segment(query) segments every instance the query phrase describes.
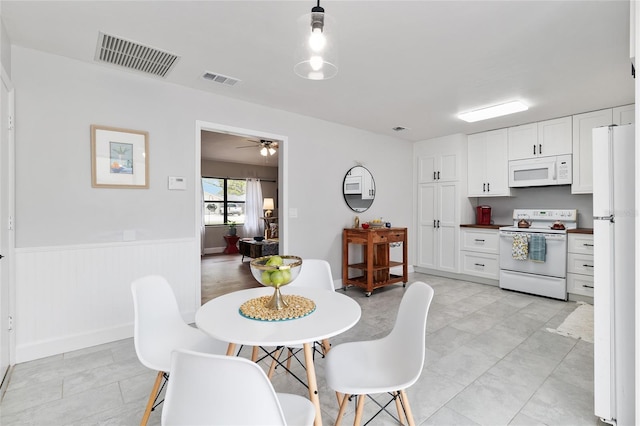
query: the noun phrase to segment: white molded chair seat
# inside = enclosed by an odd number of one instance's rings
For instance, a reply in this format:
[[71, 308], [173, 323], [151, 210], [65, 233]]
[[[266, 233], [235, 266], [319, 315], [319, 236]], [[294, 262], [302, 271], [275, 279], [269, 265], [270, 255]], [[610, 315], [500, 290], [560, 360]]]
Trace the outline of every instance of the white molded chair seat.
[[[329, 291], [335, 291], [330, 265], [326, 260], [318, 259], [304, 259], [298, 277], [286, 287], [290, 288], [301, 287], [325, 289]], [[293, 345], [288, 347], [288, 351], [286, 368], [290, 369], [291, 358], [304, 346], [300, 345]], [[268, 375], [271, 379], [277, 363], [282, 350], [278, 350], [274, 353], [274, 357]], [[317, 344], [323, 348], [321, 353], [325, 354], [325, 350], [319, 342], [314, 342], [314, 351]]]
[[209, 337], [200, 330], [186, 324], [180, 313], [172, 288], [164, 277], [156, 275], [151, 275], [135, 280], [132, 284], [132, 290], [134, 305], [134, 343], [137, 356], [143, 365], [158, 372], [141, 424], [145, 426], [161, 389], [160, 384], [170, 371], [172, 352], [177, 349], [189, 349], [204, 352], [219, 354], [225, 354], [228, 344]]
[[246, 359], [222, 355], [214, 355], [181, 350], [173, 352], [171, 379], [168, 386], [162, 414], [162, 425], [288, 425], [312, 425], [315, 418], [315, 408], [311, 401], [298, 395], [276, 393], [261, 367], [255, 363]]
[[413, 425], [413, 417], [404, 390], [413, 385], [419, 378], [424, 365], [427, 315], [434, 293], [430, 286], [422, 282], [413, 282], [407, 289], [401, 301], [393, 330], [386, 336], [376, 340], [343, 343], [336, 346], [327, 354], [325, 370], [327, 385], [339, 394], [340, 410], [335, 425], [340, 424], [350, 396], [359, 395], [354, 423], [359, 425], [362, 415], [365, 395], [389, 393], [394, 397], [400, 420], [406, 415], [410, 425]]

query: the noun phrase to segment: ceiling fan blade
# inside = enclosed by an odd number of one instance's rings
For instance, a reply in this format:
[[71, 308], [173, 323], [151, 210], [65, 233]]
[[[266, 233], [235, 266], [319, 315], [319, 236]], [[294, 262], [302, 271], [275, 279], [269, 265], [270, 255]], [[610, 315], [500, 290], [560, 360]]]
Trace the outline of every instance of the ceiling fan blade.
[[237, 149], [250, 148], [260, 148], [257, 146], [242, 146], [238, 147], [234, 147]]

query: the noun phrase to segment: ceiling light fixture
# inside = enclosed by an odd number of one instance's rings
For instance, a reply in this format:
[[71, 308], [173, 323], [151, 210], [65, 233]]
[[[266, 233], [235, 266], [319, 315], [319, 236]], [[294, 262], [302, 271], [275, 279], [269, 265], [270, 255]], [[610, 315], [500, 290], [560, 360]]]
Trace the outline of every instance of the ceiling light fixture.
[[519, 101], [515, 101], [506, 103], [463, 113], [458, 114], [458, 118], [470, 123], [506, 115], [527, 110], [528, 110], [528, 106]]
[[[294, 67], [295, 73], [304, 78], [314, 80], [323, 80], [331, 78], [336, 75], [338, 70], [336, 49], [335, 44], [335, 30], [336, 26], [332, 19], [325, 13], [324, 8], [320, 7], [320, 0], [318, 0], [317, 5], [312, 8], [311, 13], [303, 15], [298, 21], [298, 25], [300, 33], [299, 39], [300, 43], [296, 51], [296, 63]], [[330, 25], [324, 25], [330, 21]]]

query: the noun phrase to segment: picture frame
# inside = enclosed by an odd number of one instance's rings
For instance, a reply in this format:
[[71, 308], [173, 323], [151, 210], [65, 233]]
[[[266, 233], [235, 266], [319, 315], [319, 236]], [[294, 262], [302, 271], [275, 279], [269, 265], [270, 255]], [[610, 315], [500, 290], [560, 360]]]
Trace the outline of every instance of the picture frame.
[[92, 175], [92, 188], [134, 188], [145, 189], [149, 187], [149, 171], [148, 132], [143, 131], [96, 125], [91, 125], [91, 153]]

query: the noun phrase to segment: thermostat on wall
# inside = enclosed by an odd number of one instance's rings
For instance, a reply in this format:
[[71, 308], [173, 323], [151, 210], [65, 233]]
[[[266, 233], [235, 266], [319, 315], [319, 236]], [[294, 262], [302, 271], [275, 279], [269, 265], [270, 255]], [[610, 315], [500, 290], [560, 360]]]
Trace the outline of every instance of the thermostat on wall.
[[170, 176], [168, 179], [168, 189], [171, 190], [186, 190], [186, 179], [183, 177], [174, 177]]

